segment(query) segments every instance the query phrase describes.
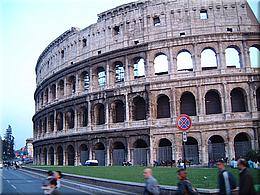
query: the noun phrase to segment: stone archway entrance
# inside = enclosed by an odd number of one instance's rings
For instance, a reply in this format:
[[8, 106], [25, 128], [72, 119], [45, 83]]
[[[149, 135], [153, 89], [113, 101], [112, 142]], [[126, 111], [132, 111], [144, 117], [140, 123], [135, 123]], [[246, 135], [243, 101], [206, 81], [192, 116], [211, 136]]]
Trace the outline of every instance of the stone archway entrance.
[[148, 157], [149, 153], [149, 149], [147, 143], [143, 140], [141, 139], [137, 139], [139, 140], [136, 140], [134, 144], [133, 155], [133, 165], [147, 165]]
[[100, 142], [98, 143], [94, 146], [94, 149], [95, 159], [98, 160], [98, 165], [101, 166], [105, 166], [105, 147], [103, 143]]
[[159, 143], [158, 151], [157, 155], [158, 155], [157, 160], [160, 164], [163, 160], [164, 162], [171, 161], [172, 161], [172, 144], [168, 139], [164, 138], [160, 140]]
[[63, 154], [63, 149], [60, 145], [57, 149], [57, 164], [59, 165], [63, 165], [63, 157], [64, 159]]
[[190, 161], [193, 164], [199, 164], [199, 156], [198, 147], [198, 143], [196, 139], [192, 137], [188, 137], [187, 140], [187, 142], [185, 144], [185, 149], [186, 159]]
[[208, 142], [208, 151], [209, 159], [210, 161], [214, 161], [214, 162], [218, 160], [223, 158], [223, 160], [226, 156], [225, 155], [225, 145], [224, 140], [221, 136], [217, 135], [215, 135], [211, 137], [210, 138]]
[[125, 160], [126, 155], [125, 151], [125, 147], [123, 143], [121, 142], [116, 142], [113, 144], [113, 148], [112, 155], [113, 165], [122, 165], [122, 164]]
[[251, 141], [250, 136], [246, 133], [240, 133], [236, 135], [234, 139], [234, 143], [235, 155], [236, 158], [240, 158], [242, 157], [244, 158], [251, 149], [252, 151]]
[[85, 163], [89, 158], [89, 153], [87, 145], [83, 144], [79, 146], [81, 147], [79, 149], [80, 153], [80, 161], [81, 165], [84, 165]]
[[67, 149], [67, 158], [68, 162], [67, 162], [69, 166], [74, 166], [75, 164], [75, 151], [73, 146], [71, 145], [69, 145]]
[[48, 156], [49, 160], [49, 164], [51, 165], [54, 165], [54, 148], [52, 147], [50, 147], [48, 154], [49, 158]]

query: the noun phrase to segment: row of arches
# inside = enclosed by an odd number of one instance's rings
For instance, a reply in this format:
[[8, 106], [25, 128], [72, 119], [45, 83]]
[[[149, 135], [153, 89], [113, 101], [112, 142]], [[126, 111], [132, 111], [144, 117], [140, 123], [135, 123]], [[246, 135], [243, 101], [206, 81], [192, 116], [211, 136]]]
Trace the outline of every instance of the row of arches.
[[[91, 119], [95, 125], [101, 125], [105, 124], [108, 120], [112, 123], [121, 123], [126, 121], [126, 106], [123, 100], [118, 99], [112, 102], [108, 108], [109, 110], [109, 118], [107, 118], [106, 113], [106, 106], [102, 103], [97, 103], [92, 106], [91, 111], [91, 116], [89, 116], [88, 106], [82, 106], [75, 111], [74, 109], [70, 108], [64, 113], [60, 111], [56, 113], [56, 120], [54, 114], [54, 113], [37, 121], [38, 125], [37, 128], [39, 133], [42, 132], [46, 133], [47, 129], [52, 132], [54, 131], [54, 127], [56, 122], [56, 127], [58, 131], [65, 129], [73, 129], [76, 122], [79, 127], [86, 127]], [[205, 95], [204, 99], [205, 109], [205, 115], [218, 114], [223, 113], [221, 97], [220, 93], [216, 90], [209, 90]], [[247, 112], [248, 108], [247, 95], [244, 89], [239, 87], [231, 90], [230, 95], [231, 108], [231, 112]], [[141, 96], [137, 96], [132, 99], [132, 105], [130, 111], [132, 114], [132, 120], [136, 121], [141, 120], [146, 120], [148, 115], [148, 102]], [[187, 114], [191, 116], [198, 116], [197, 107], [197, 102], [195, 97], [193, 93], [186, 91], [181, 95], [180, 100], [180, 114]], [[171, 109], [170, 98], [166, 95], [162, 94], [157, 97], [157, 108], [156, 117], [157, 119], [166, 118], [171, 118]], [[256, 89], [257, 110], [260, 111], [260, 88]]]
[[[87, 144], [82, 144], [76, 149], [75, 149], [73, 145], [69, 145], [65, 148], [60, 145], [56, 148], [50, 146], [48, 150], [45, 147], [43, 150], [43, 161], [45, 165], [65, 165], [74, 166], [76, 163], [76, 151], [77, 149], [79, 157], [78, 159], [81, 165], [91, 158], [98, 160], [100, 166], [104, 166], [109, 164], [114, 165], [120, 165], [129, 159], [128, 155], [130, 155], [130, 159], [134, 165], [145, 165], [149, 164], [150, 152], [149, 143], [144, 140], [140, 138], [135, 141], [132, 146], [130, 150], [128, 150], [126, 144], [120, 141], [115, 141], [110, 147], [109, 153], [107, 153], [107, 149], [104, 143], [100, 142], [96, 143], [92, 148], [89, 148]], [[212, 135], [208, 140], [207, 148], [208, 156], [208, 162], [213, 161], [227, 157], [226, 144], [223, 138], [219, 135]], [[235, 156], [230, 156], [230, 159], [235, 157], [236, 158], [245, 157], [252, 148], [250, 136], [247, 133], [243, 132], [236, 135], [233, 141], [233, 145], [235, 153]], [[162, 162], [171, 161], [175, 158], [174, 155], [174, 148], [176, 147], [169, 139], [165, 138], [161, 138], [155, 148], [157, 154], [156, 159], [159, 163]], [[188, 137], [187, 141], [185, 145], [186, 159], [192, 162], [192, 164], [200, 164], [201, 147], [198, 142], [194, 137]], [[110, 161], [111, 162], [107, 163], [107, 155], [110, 155]], [[130, 151], [130, 154], [127, 153]]]
[[[109, 69], [109, 82], [107, 79], [107, 74], [106, 65], [102, 65], [95, 67], [90, 75], [89, 70], [83, 70], [79, 75], [77, 79], [75, 75], [71, 75], [66, 78], [66, 82], [64, 79], [60, 79], [57, 84], [53, 84], [38, 95], [37, 100], [37, 105], [41, 107], [49, 102], [53, 101], [58, 98], [61, 98], [65, 95], [74, 95], [77, 91], [81, 92], [88, 91], [93, 81], [93, 86], [97, 86], [102, 87], [106, 86], [107, 82], [114, 83], [118, 83], [126, 81], [126, 70], [125, 63], [119, 60], [113, 63], [110, 71]], [[220, 62], [217, 56], [216, 49], [209, 47], [205, 47], [202, 51], [200, 55], [201, 63], [200, 61], [202, 70], [206, 70], [215, 69], [220, 66]], [[189, 50], [185, 49], [178, 52], [176, 61], [177, 65], [177, 70], [181, 72], [194, 71], [195, 63], [194, 57]], [[224, 52], [225, 56], [226, 66], [229, 67], [243, 68], [246, 66], [242, 62], [241, 52], [238, 46], [228, 46]], [[146, 62], [144, 57], [134, 57], [131, 61], [132, 66], [129, 66], [130, 80], [135, 79], [146, 76], [147, 68]], [[156, 54], [153, 61], [154, 69], [154, 74], [157, 75], [168, 74], [170, 61], [168, 56], [165, 53], [161, 52]], [[259, 58], [260, 54], [258, 45], [251, 46], [249, 49], [251, 64], [252, 68], [260, 68], [259, 62]]]

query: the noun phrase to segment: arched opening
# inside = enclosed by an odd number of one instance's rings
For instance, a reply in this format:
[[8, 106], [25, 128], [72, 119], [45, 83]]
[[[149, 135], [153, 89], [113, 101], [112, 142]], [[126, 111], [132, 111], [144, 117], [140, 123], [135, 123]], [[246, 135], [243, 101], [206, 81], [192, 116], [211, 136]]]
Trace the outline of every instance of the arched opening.
[[58, 91], [59, 97], [63, 97], [64, 95], [64, 81], [62, 80], [60, 80], [58, 84]]
[[113, 145], [112, 160], [113, 158], [113, 165], [122, 165], [122, 164], [125, 160], [126, 157], [125, 148], [124, 144], [121, 142], [114, 142]]
[[54, 100], [56, 99], [56, 86], [54, 83], [51, 87], [51, 99]]
[[74, 166], [75, 164], [75, 151], [73, 146], [71, 145], [70, 144], [67, 148], [67, 157], [68, 163], [67, 161], [68, 165], [69, 166]]
[[225, 51], [226, 65], [227, 67], [242, 68], [240, 61], [241, 61], [240, 58], [240, 54], [238, 50], [232, 47], [228, 47]]
[[185, 149], [186, 159], [192, 163], [193, 164], [199, 164], [199, 156], [198, 143], [196, 139], [192, 137], [188, 137], [187, 140], [187, 142], [185, 144]]
[[48, 156], [47, 150], [45, 147], [43, 150], [44, 163], [43, 161], [44, 165], [47, 165], [48, 164], [48, 160], [47, 156]]
[[250, 152], [252, 149], [251, 144], [251, 140], [250, 136], [246, 133], [242, 132], [242, 133], [237, 134], [234, 139], [234, 143], [235, 155], [236, 158], [245, 158], [249, 151]]
[[133, 99], [133, 120], [145, 120], [146, 118], [146, 103], [143, 97], [138, 96]]
[[98, 165], [101, 166], [105, 166], [105, 147], [103, 143], [99, 142], [100, 143], [95, 144], [94, 149], [95, 158], [98, 162]]
[[224, 140], [221, 136], [217, 135], [213, 135], [215, 136], [210, 137], [208, 143], [208, 152], [209, 160], [215, 162], [218, 160], [223, 158], [223, 160], [226, 156], [225, 155], [225, 145]]
[[74, 113], [75, 115], [74, 110], [70, 109], [69, 110], [66, 114], [66, 125], [68, 129], [73, 129], [74, 128], [75, 118]]
[[45, 104], [47, 104], [49, 101], [49, 89], [47, 87], [44, 93]]
[[206, 112], [207, 115], [213, 114], [217, 114], [222, 113], [221, 103], [221, 99], [218, 92], [214, 90], [211, 90], [207, 92], [205, 96], [205, 100]]
[[68, 79], [67, 85], [68, 89], [68, 94], [71, 95], [75, 93], [76, 91], [76, 80], [75, 76], [70, 76]]
[[85, 163], [88, 159], [89, 161], [89, 153], [88, 148], [86, 144], [82, 144], [82, 146], [81, 144], [79, 148], [80, 156], [80, 161], [81, 165], [85, 165]]
[[213, 49], [209, 48], [207, 48], [203, 50], [201, 54], [201, 64], [202, 70], [207, 70], [216, 69], [217, 67], [217, 60], [216, 53]]
[[63, 148], [60, 146], [58, 146], [57, 149], [57, 164], [59, 165], [63, 165], [63, 157], [64, 159], [63, 152]]
[[54, 149], [55, 148], [51, 147], [50, 146], [48, 154], [49, 158], [48, 156], [49, 160], [49, 165], [54, 165]]
[[190, 92], [184, 92], [181, 97], [180, 100], [180, 113], [182, 114], [186, 114], [190, 116], [196, 116], [196, 103], [194, 95]]
[[260, 86], [256, 91], [256, 96], [257, 106], [257, 110], [260, 111]]
[[158, 156], [157, 161], [162, 164], [167, 162], [172, 161], [172, 144], [169, 139], [164, 138], [162, 139], [160, 139], [159, 144], [158, 150], [158, 154], [157, 154]]
[[104, 68], [102, 67], [98, 67], [97, 69], [98, 83], [100, 87], [104, 87], [106, 84], [106, 72]]
[[88, 124], [88, 110], [86, 106], [84, 106], [80, 108], [79, 113], [78, 119], [79, 123], [79, 126], [82, 127], [86, 127]]
[[231, 102], [232, 112], [245, 112], [247, 111], [246, 98], [246, 93], [243, 89], [239, 88], [236, 88], [232, 90], [230, 95], [231, 97]]
[[57, 130], [59, 131], [63, 130], [63, 113], [62, 112], [58, 112], [56, 116], [56, 122]]
[[251, 65], [252, 68], [260, 68], [260, 48], [259, 50], [260, 46], [258, 45], [254, 46], [253, 46], [249, 48], [249, 52]]
[[134, 149], [133, 147], [133, 165], [144, 165], [146, 166], [148, 162], [146, 161], [150, 158], [148, 157], [149, 153], [149, 149], [147, 143], [142, 139], [138, 139], [138, 141], [137, 139], [133, 145]]
[[106, 121], [105, 116], [105, 108], [103, 104], [99, 103], [95, 105], [94, 110], [94, 115], [95, 123], [96, 125], [100, 125], [105, 124], [105, 119]]
[[125, 81], [124, 80], [125, 74], [124, 66], [122, 62], [117, 61], [117, 62], [114, 63], [115, 71], [115, 81], [116, 83], [121, 82]]
[[86, 71], [85, 71], [81, 73], [80, 78], [80, 85], [81, 91], [88, 91], [90, 86], [90, 80], [89, 73]]
[[53, 132], [54, 130], [54, 114], [51, 114], [49, 117], [49, 128], [50, 132]]
[[117, 123], [124, 122], [125, 120], [125, 107], [124, 103], [120, 100], [116, 100], [116, 101], [112, 103], [112, 115], [113, 123]]
[[157, 54], [154, 60], [154, 65], [155, 75], [169, 74], [168, 73], [168, 58], [165, 54], [161, 53], [162, 54]]
[[47, 117], [44, 117], [43, 122], [43, 133], [47, 133]]
[[42, 107], [43, 105], [43, 91], [40, 96], [40, 101]]
[[164, 95], [160, 95], [157, 100], [157, 118], [170, 118], [170, 101], [168, 96]]
[[183, 51], [181, 51], [177, 56], [177, 70], [181, 72], [193, 71], [193, 63], [191, 53], [185, 50]]
[[143, 77], [145, 77], [145, 60], [142, 58], [136, 58], [134, 61], [134, 77], [135, 79]]

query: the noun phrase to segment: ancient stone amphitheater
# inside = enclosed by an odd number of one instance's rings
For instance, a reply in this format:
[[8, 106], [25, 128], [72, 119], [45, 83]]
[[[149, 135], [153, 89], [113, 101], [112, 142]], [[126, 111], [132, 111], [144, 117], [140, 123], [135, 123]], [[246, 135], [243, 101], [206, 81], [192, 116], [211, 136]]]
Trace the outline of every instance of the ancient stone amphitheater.
[[207, 165], [209, 161], [227, 157], [230, 158], [244, 156], [250, 149], [259, 149], [259, 136], [260, 86], [257, 60], [260, 47], [259, 24], [248, 4], [243, 0], [230, 1], [216, 0], [142, 0], [117, 7], [99, 14], [97, 23], [83, 29], [71, 28], [49, 44], [39, 57], [36, 67], [37, 87], [35, 94], [36, 113], [33, 118], [34, 126], [34, 155], [36, 164], [61, 165], [80, 165], [88, 159], [97, 159], [100, 165], [120, 165], [124, 161], [130, 161], [135, 165], [181, 159], [183, 154], [182, 132], [176, 128], [176, 119], [182, 112], [192, 117], [193, 126], [188, 133], [188, 138], [185, 148], [187, 159], [194, 164]]

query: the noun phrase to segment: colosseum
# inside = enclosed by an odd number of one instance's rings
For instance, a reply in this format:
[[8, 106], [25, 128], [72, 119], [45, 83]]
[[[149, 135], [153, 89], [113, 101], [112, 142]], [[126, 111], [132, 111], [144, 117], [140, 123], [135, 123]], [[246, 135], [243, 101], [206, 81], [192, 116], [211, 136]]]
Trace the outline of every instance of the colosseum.
[[[260, 102], [259, 48], [260, 50], [259, 24], [248, 3], [244, 0], [141, 0], [136, 2], [125, 4], [99, 14], [97, 22], [81, 30], [74, 27], [62, 34], [47, 46], [38, 59], [35, 70], [37, 87], [34, 95], [36, 108], [33, 118], [34, 126], [34, 164], [49, 165], [79, 165], [90, 159], [97, 159], [100, 166], [121, 165], [123, 161], [130, 161], [135, 165], [145, 164], [150, 165], [155, 161], [179, 160], [186, 150], [186, 158], [194, 164], [207, 165], [209, 161], [227, 157], [231, 158], [243, 156], [252, 149], [258, 151], [260, 130], [259, 126]], [[182, 141], [182, 133], [176, 126], [176, 119], [183, 112], [192, 118], [192, 128], [187, 132], [188, 138], [184, 148]]]

